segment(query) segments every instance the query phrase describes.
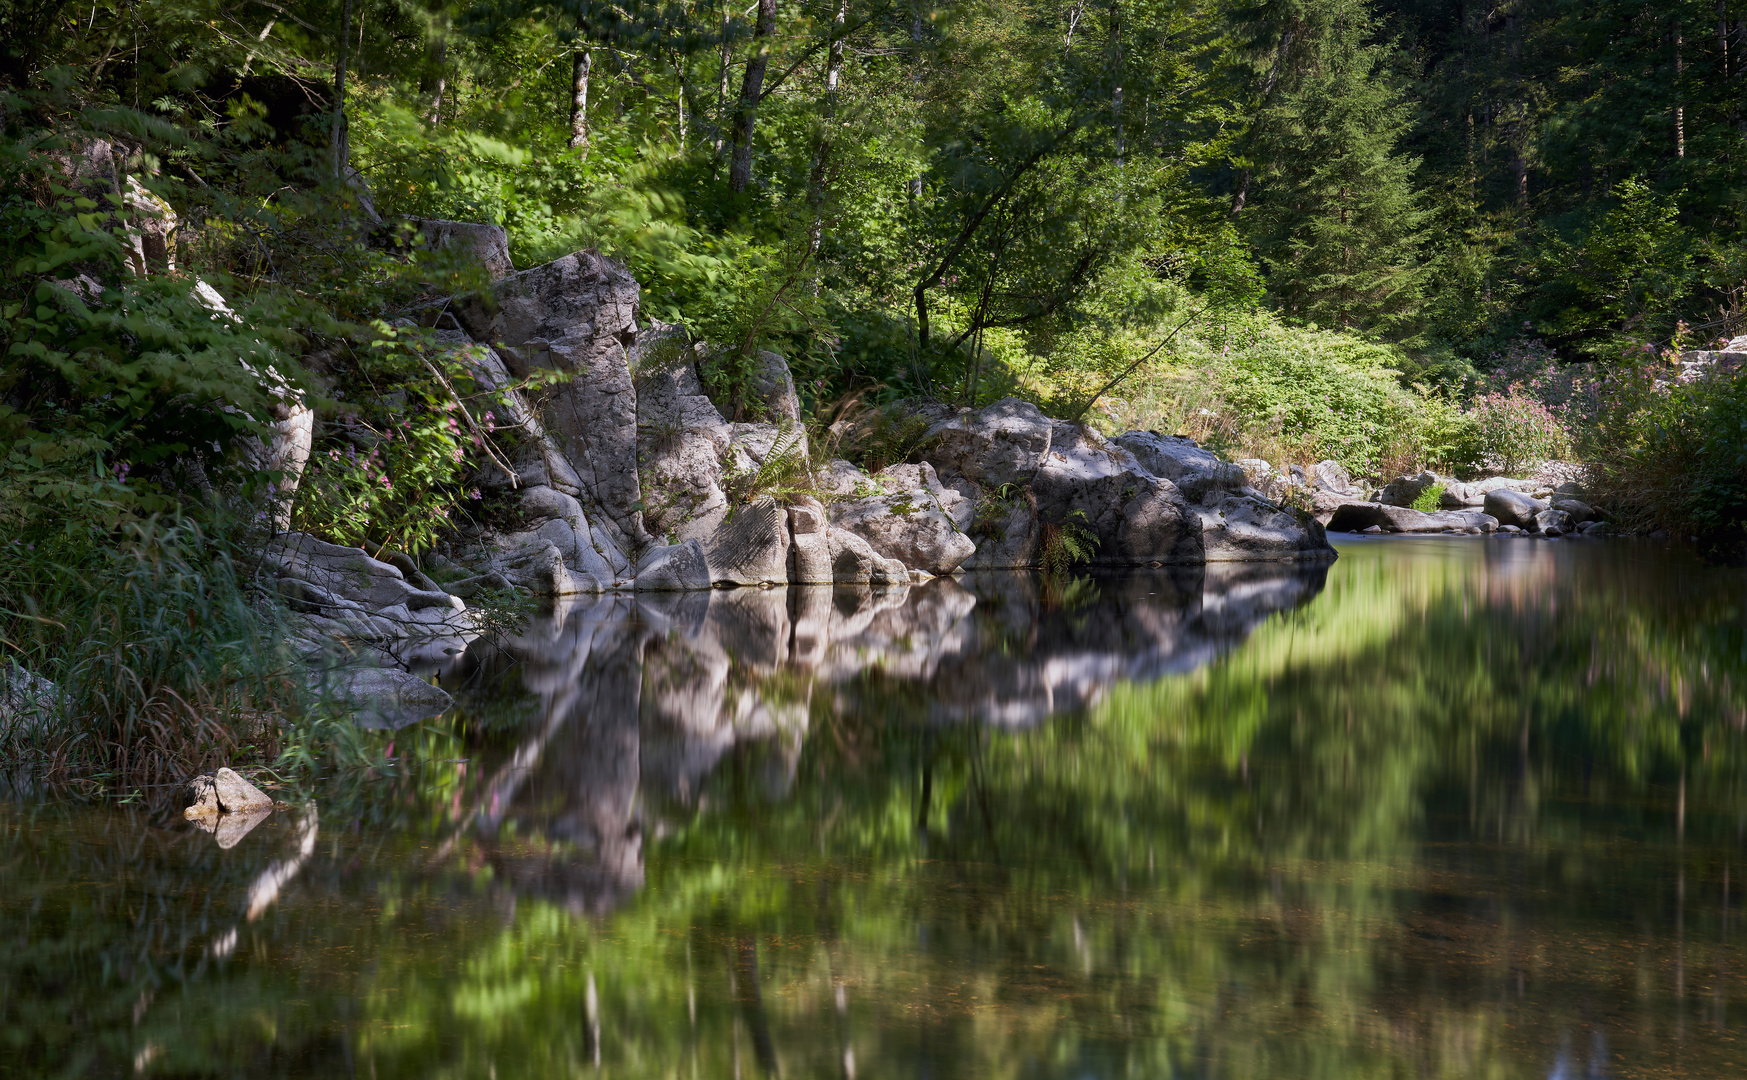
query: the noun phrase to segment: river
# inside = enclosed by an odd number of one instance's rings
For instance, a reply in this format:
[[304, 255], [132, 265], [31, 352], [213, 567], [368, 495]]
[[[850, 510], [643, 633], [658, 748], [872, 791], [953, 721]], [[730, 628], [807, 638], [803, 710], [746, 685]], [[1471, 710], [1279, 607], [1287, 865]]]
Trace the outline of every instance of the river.
[[462, 704], [452, 715], [373, 737], [393, 764], [275, 791], [293, 803], [245, 833], [206, 835], [164, 807], [23, 796], [0, 801], [0, 1077], [159, 1075], [261, 1077], [1214, 1077], [1223, 1078], [1747, 1076], [1747, 857], [1747, 579], [1654, 543], [1352, 537], [1330, 568], [1167, 571], [1047, 582], [1028, 575], [973, 574], [882, 596], [798, 590], [584, 601], [537, 617], [522, 639], [474, 649], [446, 678]]

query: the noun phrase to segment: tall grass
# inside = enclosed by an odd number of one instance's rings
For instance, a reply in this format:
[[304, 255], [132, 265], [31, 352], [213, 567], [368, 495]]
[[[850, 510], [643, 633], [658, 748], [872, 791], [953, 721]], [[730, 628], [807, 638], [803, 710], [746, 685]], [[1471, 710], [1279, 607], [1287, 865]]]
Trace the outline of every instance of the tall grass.
[[0, 730], [0, 751], [43, 770], [48, 778], [102, 784], [113, 789], [172, 784], [197, 771], [239, 761], [272, 759], [281, 751], [285, 722], [300, 717], [306, 704], [295, 658], [286, 647], [275, 601], [251, 588], [231, 537], [186, 519], [151, 518], [122, 525], [114, 535], [76, 543], [10, 544], [0, 561], [0, 646], [12, 664], [54, 684], [40, 699], [42, 714]]
[[1590, 492], [1616, 523], [1629, 530], [1670, 529], [1698, 538], [1707, 550], [1735, 557], [1747, 556], [1747, 374], [1720, 371], [1686, 385], [1661, 385], [1655, 367], [1621, 362], [1609, 373], [1604, 404], [1594, 425], [1580, 433], [1580, 450], [1587, 460]]

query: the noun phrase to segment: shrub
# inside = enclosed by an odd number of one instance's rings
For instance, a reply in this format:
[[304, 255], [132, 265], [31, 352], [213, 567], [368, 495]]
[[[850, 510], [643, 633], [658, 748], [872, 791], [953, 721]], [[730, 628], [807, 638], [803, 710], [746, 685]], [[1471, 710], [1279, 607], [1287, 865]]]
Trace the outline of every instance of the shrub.
[[1467, 416], [1473, 426], [1475, 457], [1486, 466], [1507, 474], [1537, 463], [1566, 456], [1570, 451], [1569, 433], [1547, 406], [1524, 391], [1520, 384], [1513, 384], [1505, 393], [1494, 392], [1478, 396], [1467, 409]]
[[1441, 509], [1441, 499], [1446, 489], [1446, 485], [1440, 484], [1434, 484], [1424, 490], [1410, 504], [1411, 509], [1424, 513], [1433, 513]]
[[1747, 551], [1747, 378], [1723, 373], [1686, 385], [1657, 385], [1657, 365], [1620, 363], [1614, 366], [1607, 387], [1607, 404], [1594, 427], [1585, 433], [1584, 448], [1597, 501], [1608, 508], [1612, 518], [1627, 529], [1673, 528], [1697, 538], [1707, 550], [1739, 556]]

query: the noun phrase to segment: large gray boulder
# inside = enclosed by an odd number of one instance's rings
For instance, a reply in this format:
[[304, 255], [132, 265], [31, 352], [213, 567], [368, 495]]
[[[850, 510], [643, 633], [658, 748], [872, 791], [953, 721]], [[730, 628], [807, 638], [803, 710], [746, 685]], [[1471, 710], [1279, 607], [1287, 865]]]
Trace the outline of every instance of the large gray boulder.
[[1053, 421], [1048, 452], [1031, 485], [1042, 520], [1059, 525], [1073, 524], [1088, 530], [1097, 540], [1096, 564], [1124, 566], [1203, 561], [1200, 523], [1175, 485], [1143, 468], [1133, 454], [1079, 425], [1063, 421]]
[[1570, 514], [1562, 509], [1551, 508], [1539, 512], [1534, 516], [1535, 531], [1550, 538], [1556, 538], [1574, 530], [1575, 524]]
[[553, 435], [579, 479], [589, 507], [603, 510], [601, 525], [618, 534], [611, 538], [621, 551], [639, 549], [648, 539], [641, 520], [642, 497], [637, 458], [637, 404], [629, 367], [629, 349], [635, 342], [639, 286], [623, 265], [586, 250], [516, 274], [497, 283], [489, 295], [464, 298], [452, 307], [473, 340], [491, 344], [518, 378], [544, 367], [571, 375], [547, 400], [541, 418], [545, 431]]
[[1597, 520], [1599, 516], [1592, 506], [1581, 500], [1570, 496], [1554, 497], [1551, 503], [1551, 509], [1563, 511], [1568, 514], [1575, 525], [1579, 525]]
[[271, 810], [274, 805], [273, 800], [249, 781], [228, 767], [220, 767], [215, 773], [198, 775], [187, 782], [182, 793], [184, 801], [183, 814], [189, 820], [213, 817], [222, 814], [235, 814]]
[[709, 589], [713, 582], [712, 571], [701, 543], [694, 538], [677, 545], [652, 547], [639, 561], [634, 587], [640, 591], [680, 591]]
[[1482, 480], [1467, 482], [1452, 481], [1448, 483], [1441, 500], [1442, 507], [1446, 509], [1460, 509], [1466, 507], [1483, 507], [1487, 496], [1494, 491], [1505, 490], [1528, 492], [1536, 486], [1534, 481], [1504, 477], [1491, 477]]
[[[630, 562], [615, 544], [608, 530], [591, 524], [578, 499], [568, 491], [542, 482], [515, 487], [500, 486], [497, 493], [512, 509], [495, 511], [496, 528], [467, 528], [453, 546], [455, 565], [449, 567], [447, 591], [466, 598], [484, 588], [519, 587], [536, 595], [553, 597], [600, 592], [630, 579]], [[543, 472], [522, 474], [528, 479], [546, 479]]]
[[834, 580], [828, 514], [823, 505], [815, 499], [805, 498], [787, 508], [790, 536], [788, 581], [798, 585], [831, 584]]
[[706, 552], [712, 583], [748, 586], [786, 584], [790, 579], [790, 515], [787, 508], [767, 498], [740, 508], [733, 517], [720, 524], [711, 536]]
[[460, 611], [466, 606], [459, 599], [441, 590], [410, 582], [398, 566], [369, 556], [363, 549], [332, 544], [303, 533], [282, 533], [262, 551], [266, 562], [275, 569], [278, 577], [314, 587], [307, 595], [320, 598], [330, 597], [356, 608], [376, 610], [402, 606], [414, 611], [429, 608]]
[[1347, 502], [1339, 506], [1332, 515], [1327, 527], [1332, 532], [1362, 532], [1375, 527], [1384, 532], [1426, 534], [1430, 533], [1479, 534], [1491, 533], [1498, 528], [1498, 520], [1490, 515], [1465, 511], [1443, 511], [1425, 513], [1408, 508], [1369, 502]]
[[509, 251], [506, 231], [500, 225], [460, 222], [429, 218], [413, 218], [411, 222], [422, 245], [431, 249], [455, 251], [481, 266], [493, 282], [516, 273]]
[[[731, 421], [797, 425], [801, 422], [801, 405], [792, 375], [784, 357], [780, 354], [766, 350], [758, 352], [745, 362], [744, 381], [735, 389], [707, 383], [703, 386], [715, 407]], [[701, 359], [706, 374], [710, 372], [712, 365], [725, 362], [723, 353], [711, 354], [707, 347], [700, 345]]]
[[974, 509], [969, 523], [963, 526], [978, 546], [976, 552], [961, 565], [964, 570], [1027, 568], [1037, 566], [1042, 553], [1042, 524], [1036, 512], [1035, 503], [1026, 490], [1012, 491], [1004, 498], [961, 478], [956, 478], [952, 485], [974, 501]]
[[1436, 474], [1430, 471], [1424, 471], [1414, 476], [1399, 476], [1385, 485], [1378, 499], [1384, 505], [1399, 507], [1409, 507], [1429, 489], [1443, 482]]
[[962, 410], [929, 426], [924, 437], [924, 454], [933, 466], [944, 476], [959, 476], [990, 488], [1027, 483], [1035, 476], [1049, 450], [1053, 423], [1032, 403], [1007, 397], [978, 411]]
[[774, 352], [762, 351], [757, 355], [749, 378], [748, 395], [753, 411], [757, 413], [753, 420], [776, 424], [799, 425], [802, 419], [800, 402], [790, 369], [784, 357]]
[[[545, 485], [580, 499], [588, 497], [581, 480], [533, 408], [511, 387], [515, 380], [497, 350], [474, 342], [451, 316], [442, 320], [455, 326], [435, 330], [438, 347], [444, 357], [465, 367], [481, 391], [496, 392], [498, 396], [477, 402], [469, 409], [470, 427], [476, 423], [492, 431], [508, 429], [520, 435], [507, 449], [499, 444], [479, 462], [482, 488], [497, 489]], [[620, 555], [616, 564], [622, 571], [624, 559]]]
[[1259, 561], [1297, 561], [1333, 558], [1323, 527], [1313, 519], [1305, 521], [1293, 513], [1253, 496], [1229, 495], [1214, 504], [1197, 508], [1202, 527], [1201, 534], [1205, 560], [1209, 563]]
[[1171, 481], [1191, 504], [1202, 504], [1208, 500], [1217, 503], [1228, 495], [1240, 493], [1249, 481], [1245, 471], [1238, 465], [1222, 461], [1217, 455], [1187, 438], [1161, 435], [1155, 432], [1130, 431], [1111, 440], [1116, 445], [1132, 453], [1140, 465], [1155, 475]]
[[1343, 495], [1352, 495], [1357, 493], [1358, 489], [1347, 469], [1335, 460], [1322, 460], [1311, 468], [1309, 475], [1312, 486], [1319, 491]]
[[1500, 524], [1514, 526], [1531, 531], [1536, 530], [1535, 515], [1549, 508], [1547, 503], [1515, 490], [1501, 487], [1485, 493], [1483, 505], [1484, 512], [1498, 520]]
[[[850, 496], [832, 505], [830, 515], [833, 534], [841, 529], [856, 534], [881, 555], [936, 576], [954, 572], [977, 548], [959, 525], [964, 499], [961, 493], [941, 483], [931, 464], [894, 466], [868, 477], [844, 463], [834, 463], [833, 482]], [[867, 492], [854, 498], [856, 491]]]
[[632, 355], [636, 376], [639, 459], [648, 488], [644, 495], [643, 525], [655, 537], [674, 544], [694, 537], [706, 541], [727, 516], [728, 504], [722, 485], [722, 459], [731, 452], [733, 429], [704, 391], [682, 327], [661, 327], [643, 332]]
[[840, 584], [886, 587], [907, 584], [910, 580], [910, 569], [900, 560], [882, 555], [859, 535], [847, 529], [831, 527], [827, 535], [827, 541], [833, 581]]

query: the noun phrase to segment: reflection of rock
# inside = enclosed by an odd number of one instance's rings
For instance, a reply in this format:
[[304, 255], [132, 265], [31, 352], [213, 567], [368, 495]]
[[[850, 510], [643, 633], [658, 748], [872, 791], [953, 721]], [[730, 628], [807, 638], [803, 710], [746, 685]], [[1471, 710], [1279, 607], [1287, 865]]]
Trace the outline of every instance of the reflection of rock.
[[271, 808], [219, 815], [206, 815], [191, 819], [196, 826], [212, 835], [218, 847], [224, 850], [232, 848], [272, 814]]
[[447, 711], [454, 704], [449, 694], [425, 679], [405, 671], [389, 668], [349, 668], [336, 673], [334, 690], [337, 703], [353, 710], [355, 721], [364, 728], [394, 730]]
[[[820, 692], [833, 702], [866, 694], [909, 696], [921, 717], [1019, 726], [1091, 704], [1117, 680], [1147, 680], [1194, 669], [1239, 644], [1265, 619], [1303, 603], [1322, 589], [1322, 565], [1245, 563], [1208, 568], [1178, 566], [1118, 577], [1054, 582], [1026, 573], [988, 572], [880, 590], [839, 586], [639, 593], [635, 598], [581, 598], [555, 609], [510, 645], [523, 685], [540, 699], [543, 715], [481, 791], [470, 819], [502, 882], [593, 913], [610, 909], [641, 887], [643, 833], [667, 820], [709, 810], [722, 786], [775, 799], [789, 790]], [[481, 666], [496, 666], [489, 646], [477, 642], [468, 655]], [[492, 840], [512, 821], [514, 842]]]
[[1197, 668], [1241, 643], [1263, 619], [1304, 603], [1321, 590], [1327, 569], [1320, 565], [1243, 563], [1161, 569], [1151, 573], [1082, 579], [1096, 598], [1060, 593], [1059, 587], [1029, 575], [986, 574], [968, 577], [965, 583], [978, 601], [973, 633], [966, 634], [955, 656], [943, 658], [929, 692], [936, 716], [1016, 726], [1031, 725], [1054, 713], [1087, 707], [1116, 680], [1149, 680]]

